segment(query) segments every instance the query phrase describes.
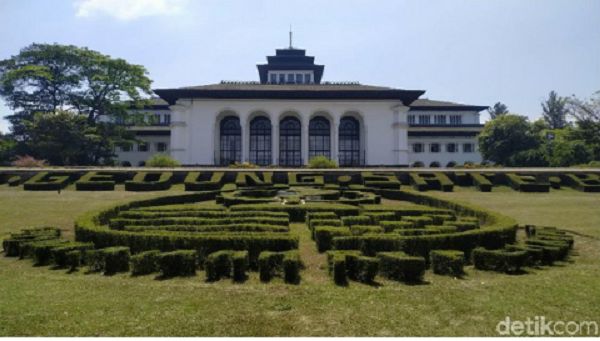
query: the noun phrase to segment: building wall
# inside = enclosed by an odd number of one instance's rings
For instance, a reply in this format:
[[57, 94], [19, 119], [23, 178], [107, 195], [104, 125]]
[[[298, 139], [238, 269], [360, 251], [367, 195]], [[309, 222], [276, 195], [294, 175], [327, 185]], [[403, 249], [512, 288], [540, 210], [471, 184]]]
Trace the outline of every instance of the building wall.
[[[452, 162], [459, 165], [462, 165], [466, 162], [480, 163], [482, 158], [479, 152], [476, 137], [409, 137], [409, 143], [411, 152], [409, 155], [409, 161], [411, 166], [417, 162], [421, 162], [425, 167], [429, 167], [433, 162], [437, 162], [442, 168]], [[458, 146], [458, 150], [454, 153], [450, 153], [445, 150], [448, 143], [456, 143]], [[419, 153], [412, 152], [414, 143], [423, 143], [423, 152]], [[430, 146], [432, 143], [436, 143], [440, 144], [441, 149], [439, 153], [434, 153], [430, 151]], [[464, 143], [469, 143], [473, 145], [473, 152], [464, 152], [463, 147]]]
[[399, 101], [327, 101], [261, 100], [180, 100], [172, 107], [171, 130], [171, 155], [185, 165], [211, 165], [218, 161], [216, 154], [219, 144], [219, 121], [228, 115], [239, 116], [242, 129], [242, 161], [249, 161], [249, 122], [256, 116], [265, 116], [271, 119], [273, 142], [273, 164], [277, 163], [278, 152], [279, 121], [288, 115], [298, 117], [302, 126], [302, 158], [304, 163], [308, 163], [308, 125], [311, 118], [320, 115], [330, 119], [331, 133], [332, 159], [337, 159], [337, 138], [340, 119], [345, 116], [355, 117], [361, 123], [361, 147], [367, 165], [409, 165], [408, 151], [406, 113], [408, 109]]
[[[139, 150], [139, 144], [133, 144], [130, 151], [125, 151], [120, 147], [116, 147], [115, 152], [117, 156], [117, 163], [121, 165], [125, 162], [129, 162], [130, 166], [137, 166], [149, 159], [152, 155], [160, 153], [163, 154], [170, 154], [170, 136], [166, 135], [144, 135], [142, 136], [138, 135], [137, 139], [147, 143], [149, 149], [145, 152]], [[156, 149], [159, 142], [166, 143], [167, 150], [161, 153]]]

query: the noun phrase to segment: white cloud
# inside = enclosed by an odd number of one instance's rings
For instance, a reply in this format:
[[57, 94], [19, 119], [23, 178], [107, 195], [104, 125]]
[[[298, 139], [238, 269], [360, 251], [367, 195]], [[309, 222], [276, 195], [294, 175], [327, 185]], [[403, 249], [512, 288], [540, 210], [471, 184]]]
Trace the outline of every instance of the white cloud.
[[129, 21], [148, 16], [176, 15], [182, 12], [186, 4], [187, 0], [75, 0], [76, 17], [109, 16], [124, 21]]

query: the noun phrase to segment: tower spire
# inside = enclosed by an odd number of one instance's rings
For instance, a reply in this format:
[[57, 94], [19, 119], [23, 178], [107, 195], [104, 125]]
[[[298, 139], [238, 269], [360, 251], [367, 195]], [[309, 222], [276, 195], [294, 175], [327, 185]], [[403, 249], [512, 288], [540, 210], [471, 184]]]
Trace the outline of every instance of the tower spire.
[[289, 49], [292, 49], [293, 48], [292, 41], [293, 35], [292, 31], [292, 27], [290, 24], [289, 37]]

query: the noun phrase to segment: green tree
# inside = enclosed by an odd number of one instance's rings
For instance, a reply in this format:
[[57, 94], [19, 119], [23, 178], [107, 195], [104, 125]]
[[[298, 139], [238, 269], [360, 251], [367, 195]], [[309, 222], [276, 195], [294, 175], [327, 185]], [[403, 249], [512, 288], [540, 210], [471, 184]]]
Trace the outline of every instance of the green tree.
[[4, 134], [0, 131], [0, 165], [4, 165], [9, 164], [9, 162], [12, 158], [14, 156], [14, 152], [16, 143], [12, 137], [12, 136]]
[[567, 99], [567, 106], [569, 110], [569, 114], [576, 119], [576, 130], [572, 133], [573, 140], [579, 140], [584, 142], [592, 152], [594, 160], [600, 160], [600, 91], [598, 91], [589, 99], [583, 100], [573, 96]]
[[559, 96], [557, 94], [555, 91], [551, 91], [547, 100], [541, 103], [543, 111], [543, 117], [546, 123], [549, 125], [550, 129], [560, 129], [564, 128], [567, 124], [567, 99]]
[[557, 167], [564, 167], [568, 166], [586, 164], [591, 161], [593, 157], [593, 153], [590, 147], [584, 142], [579, 140], [573, 141], [558, 141], [553, 145], [552, 154], [550, 158], [550, 166]]
[[[18, 151], [25, 154], [36, 155], [36, 146], [30, 142], [40, 140], [32, 138], [42, 121], [34, 124], [36, 115], [43, 114], [44, 119], [48, 120], [47, 114], [58, 115], [65, 125], [75, 124], [73, 119], [57, 113], [66, 111], [85, 118], [84, 123], [76, 120], [82, 131], [91, 132], [89, 138], [97, 143], [85, 144], [86, 148], [90, 148], [89, 153], [99, 152], [93, 157], [83, 159], [95, 163], [108, 156], [104, 151], [111, 145], [132, 137], [125, 130], [112, 127], [114, 121], [128, 116], [127, 110], [133, 107], [142, 108], [146, 102], [143, 98], [151, 93], [151, 82], [143, 66], [130, 64], [122, 59], [116, 59], [92, 50], [69, 45], [49, 44], [33, 44], [21, 50], [19, 54], [8, 59], [0, 61], [0, 95], [16, 113], [8, 117], [11, 124], [11, 131], [18, 143]], [[37, 155], [50, 161], [59, 159], [70, 164], [82, 158], [72, 158], [69, 154], [62, 157], [48, 157], [44, 155]], [[52, 151], [47, 148], [56, 144], [51, 143], [40, 148], [51, 154], [63, 153], [59, 150]], [[59, 125], [56, 121], [53, 126]]]
[[512, 114], [506, 114], [500, 116], [493, 120], [487, 122], [478, 138], [480, 151], [484, 159], [499, 164], [509, 166], [518, 166], [519, 161], [530, 158], [530, 155], [521, 156], [516, 159], [512, 157], [518, 153], [532, 149], [538, 149], [541, 144], [541, 139], [532, 130], [532, 126], [528, 121], [526, 117]]
[[492, 120], [497, 118], [503, 115], [505, 115], [509, 113], [508, 108], [506, 105], [500, 102], [497, 102], [490, 108], [488, 110], [489, 115]]

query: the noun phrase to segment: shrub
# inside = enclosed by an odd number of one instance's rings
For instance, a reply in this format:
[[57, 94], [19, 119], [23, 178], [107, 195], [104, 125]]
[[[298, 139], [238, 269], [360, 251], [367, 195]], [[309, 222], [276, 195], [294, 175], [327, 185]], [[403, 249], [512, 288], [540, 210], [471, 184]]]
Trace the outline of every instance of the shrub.
[[74, 271], [78, 268], [79, 268], [82, 263], [82, 252], [79, 250], [74, 250], [66, 253], [66, 264], [69, 268], [70, 271]]
[[200, 180], [204, 178], [206, 173], [196, 172], [189, 172], [186, 177], [184, 181], [185, 191], [205, 191], [216, 190], [220, 189], [223, 184], [224, 172], [213, 172], [209, 179], [206, 181]]
[[410, 173], [410, 177], [411, 183], [415, 189], [419, 191], [432, 190], [441, 190], [445, 192], [452, 192], [454, 184], [452, 182], [444, 173], [438, 172], [433, 173]]
[[482, 192], [491, 192], [493, 185], [492, 181], [488, 178], [493, 178], [493, 174], [487, 175], [488, 174], [478, 173], [470, 173], [471, 178], [473, 183], [478, 190]]
[[525, 263], [528, 257], [527, 252], [525, 251], [513, 251], [504, 249], [498, 250], [488, 250], [484, 248], [475, 248], [472, 253], [472, 257], [473, 263], [476, 269], [510, 273], [517, 273]]
[[125, 272], [129, 271], [130, 255], [130, 250], [128, 247], [117, 246], [111, 247], [100, 250], [104, 257], [105, 269], [104, 273], [107, 275], [114, 274], [120, 272]]
[[52, 259], [52, 249], [61, 246], [69, 242], [62, 240], [47, 240], [45, 241], [40, 241], [36, 242], [28, 243], [31, 249], [31, 253], [33, 256], [34, 264], [38, 266], [49, 265]]
[[513, 173], [509, 173], [505, 175], [507, 179], [509, 185], [514, 189], [523, 192], [549, 192], [550, 187], [550, 183], [546, 182], [539, 181], [534, 175], [522, 175]]
[[153, 191], [168, 190], [171, 186], [171, 179], [174, 173], [170, 172], [139, 172], [134, 176], [133, 180], [129, 180], [125, 182], [125, 191]]
[[362, 257], [357, 257], [356, 262], [356, 280], [365, 283], [373, 283], [374, 280], [378, 272], [379, 268], [379, 260], [374, 257], [370, 257], [360, 256]]
[[456, 250], [432, 250], [430, 253], [430, 258], [432, 266], [433, 272], [437, 274], [444, 275], [450, 275], [459, 276], [464, 273], [463, 268], [464, 263], [465, 259], [464, 252]]
[[586, 192], [600, 192], [600, 177], [596, 174], [564, 174], [560, 177], [566, 184], [579, 191]]
[[325, 156], [315, 156], [309, 160], [309, 168], [338, 168], [338, 167], [337, 163], [333, 160], [331, 160]]
[[72, 251], [85, 252], [88, 250], [94, 250], [94, 243], [69, 242], [61, 245], [52, 249], [51, 250], [51, 256], [53, 259], [56, 266], [61, 268], [69, 266], [69, 259], [67, 254]]
[[413, 223], [414, 227], [417, 228], [423, 228], [424, 226], [433, 224], [434, 221], [432, 217], [426, 216], [408, 216], [402, 218], [404, 222], [405, 221]]
[[360, 251], [328, 251], [327, 256], [329, 271], [330, 275], [332, 275], [335, 284], [339, 285], [344, 286], [348, 284], [348, 279], [349, 275], [356, 279], [356, 263], [352, 262], [361, 256]]
[[216, 252], [212, 253], [207, 257], [205, 262], [204, 267], [206, 271], [206, 280], [210, 282], [219, 280], [222, 278], [231, 278], [232, 269], [233, 265], [231, 256], [232, 252], [231, 250], [223, 250]]
[[322, 173], [304, 173], [288, 172], [288, 184], [291, 186], [324, 186], [324, 177]]
[[16, 156], [16, 158], [11, 164], [12, 166], [17, 167], [25, 167], [38, 168], [47, 167], [47, 161], [45, 160], [38, 160], [33, 157], [28, 155], [23, 155], [25, 156]]
[[87, 172], [75, 183], [77, 191], [113, 191], [115, 187], [114, 175], [112, 173], [104, 172]]
[[448, 221], [449, 224], [457, 219], [456, 218], [456, 217], [452, 215], [446, 214], [428, 214], [427, 216], [433, 219], [433, 224], [436, 225], [441, 225]]
[[258, 176], [256, 172], [238, 172], [235, 179], [235, 183], [238, 187], [255, 186], [257, 187], [272, 186], [272, 178], [273, 172], [262, 172], [262, 179]]
[[145, 167], [170, 168], [168, 167], [178, 167], [182, 164], [178, 161], [168, 155], [164, 154], [155, 154], [152, 156], [147, 160], [146, 159]]
[[426, 266], [425, 259], [421, 257], [410, 256], [402, 252], [382, 252], [376, 254], [379, 259], [380, 273], [386, 278], [394, 280], [410, 282], [418, 282], [422, 281]]
[[136, 254], [131, 257], [132, 275], [136, 276], [149, 274], [154, 273], [159, 271], [159, 266], [158, 261], [160, 254], [160, 250], [151, 250]]
[[400, 230], [405, 229], [410, 229], [414, 227], [414, 222], [408, 221], [383, 221], [379, 223], [382, 228], [383, 228], [385, 233], [387, 233], [400, 229]]
[[363, 215], [370, 217], [373, 224], [380, 224], [381, 222], [388, 221], [396, 221], [396, 216], [394, 212], [367, 212]]
[[342, 222], [341, 220], [336, 218], [337, 219], [311, 219], [309, 223], [308, 223], [311, 234], [312, 239], [314, 239], [315, 235], [314, 231], [316, 227], [323, 226], [342, 226]]
[[22, 180], [22, 177], [18, 175], [13, 175], [15, 176], [10, 176], [7, 181], [8, 186], [10, 187], [14, 187], [19, 186]]
[[505, 246], [505, 249], [509, 251], [525, 251], [527, 254], [527, 258], [524, 265], [529, 266], [535, 266], [541, 264], [546, 264], [551, 265], [554, 260], [550, 259], [548, 263], [544, 256], [546, 255], [542, 247], [539, 247], [531, 245], [520, 245], [510, 244]]
[[24, 183], [24, 190], [33, 191], [55, 191], [63, 189], [68, 185], [71, 178], [74, 175], [70, 173], [58, 172], [39, 172], [31, 178]]
[[193, 250], [179, 250], [175, 251], [160, 253], [158, 262], [162, 277], [168, 278], [178, 276], [192, 276], [196, 274], [196, 267], [197, 253]]
[[44, 227], [40, 228], [23, 229], [18, 233], [11, 233], [9, 237], [3, 240], [2, 244], [5, 257], [16, 257], [22, 254], [21, 250], [24, 244], [40, 241], [57, 240], [60, 235], [60, 229], [52, 227]]
[[345, 216], [341, 218], [342, 223], [344, 226], [363, 225], [370, 225], [372, 221], [370, 216]]
[[304, 222], [306, 214], [309, 212], [333, 212], [338, 216], [358, 215], [359, 211], [358, 207], [350, 205], [323, 203], [312, 203], [310, 202], [303, 205], [281, 205], [280, 203], [264, 204], [236, 205], [231, 207], [232, 211], [266, 211], [287, 212], [289, 215], [290, 222]]
[[375, 225], [354, 225], [350, 226], [350, 231], [352, 235], [361, 235], [369, 233], [383, 233], [383, 228], [379, 226]]
[[306, 222], [309, 223], [313, 219], [338, 219], [338, 216], [333, 212], [308, 212], [306, 216]]
[[351, 235], [349, 228], [345, 227], [337, 227], [321, 226], [315, 228], [314, 233], [318, 251], [320, 252], [324, 252], [332, 248], [332, 238], [340, 236], [347, 236]]
[[299, 255], [297, 251], [275, 252], [265, 251], [260, 254], [259, 259], [259, 276], [261, 281], [266, 282], [270, 281], [275, 276], [279, 276], [283, 274], [284, 282], [292, 284], [298, 284], [300, 281], [300, 271], [302, 264]]
[[400, 187], [400, 182], [394, 173], [386, 172], [362, 172], [361, 175], [364, 182], [364, 186], [368, 187], [377, 188], [381, 188], [394, 189], [398, 190]]

